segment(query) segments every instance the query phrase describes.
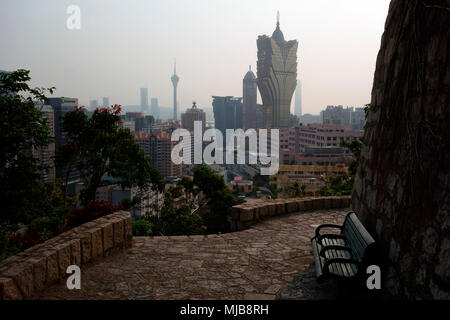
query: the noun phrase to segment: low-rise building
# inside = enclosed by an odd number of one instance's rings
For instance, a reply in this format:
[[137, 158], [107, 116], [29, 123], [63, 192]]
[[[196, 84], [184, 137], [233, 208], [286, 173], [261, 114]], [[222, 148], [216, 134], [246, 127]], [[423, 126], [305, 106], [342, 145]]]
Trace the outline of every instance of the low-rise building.
[[348, 173], [348, 167], [344, 164], [338, 164], [329, 166], [317, 165], [281, 165], [277, 174], [271, 175], [269, 179], [269, 184], [279, 189], [286, 187], [296, 182], [300, 184], [305, 184], [309, 190], [316, 190], [325, 184], [325, 177], [332, 175], [342, 175]]
[[230, 185], [232, 189], [234, 192], [243, 193], [249, 193], [253, 191], [253, 181], [249, 180], [234, 180], [230, 182]]

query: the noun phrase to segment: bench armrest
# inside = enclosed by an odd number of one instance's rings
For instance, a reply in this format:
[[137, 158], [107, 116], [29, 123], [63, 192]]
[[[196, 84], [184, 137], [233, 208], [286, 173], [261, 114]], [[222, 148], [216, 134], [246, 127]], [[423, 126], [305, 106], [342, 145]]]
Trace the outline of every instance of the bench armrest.
[[321, 249], [319, 255], [320, 255], [326, 258], [325, 256], [325, 252], [329, 250], [341, 250], [349, 252], [351, 254], [352, 251], [350, 247], [346, 246], [336, 245], [328, 245], [330, 246], [326, 246]]
[[337, 263], [348, 263], [356, 265], [359, 269], [360, 263], [360, 262], [356, 260], [347, 258], [331, 258], [333, 259], [329, 259], [324, 263], [323, 268], [327, 272], [329, 272], [329, 268], [330, 264]]
[[342, 226], [341, 225], [331, 224], [322, 224], [316, 228], [315, 233], [315, 234], [318, 239], [321, 235], [320, 234], [320, 230], [324, 228], [336, 228], [340, 230], [342, 230]]
[[320, 237], [316, 240], [322, 245], [323, 245], [322, 240], [325, 239], [341, 239], [347, 241], [345, 236], [337, 234], [322, 234], [324, 235], [320, 235]]

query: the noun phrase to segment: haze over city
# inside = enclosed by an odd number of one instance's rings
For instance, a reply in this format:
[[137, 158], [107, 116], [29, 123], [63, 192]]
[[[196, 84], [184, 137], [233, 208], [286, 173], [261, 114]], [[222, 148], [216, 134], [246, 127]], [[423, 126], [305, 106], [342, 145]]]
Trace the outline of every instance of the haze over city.
[[[110, 98], [110, 102], [125, 105], [139, 105], [139, 88], [148, 86], [149, 98], [158, 97], [160, 106], [172, 107], [172, 85], [170, 81], [175, 58], [180, 79], [178, 87], [179, 110], [184, 111], [195, 100], [200, 107], [211, 107], [212, 95], [224, 95], [242, 96], [242, 80], [250, 65], [255, 73], [257, 56], [256, 40], [259, 35], [271, 35], [276, 26], [276, 12], [280, 11], [280, 26], [287, 40], [298, 40], [298, 77], [302, 82], [303, 113], [317, 114], [329, 104], [349, 106], [360, 106], [369, 103], [377, 54], [388, 8], [389, 0], [291, 1], [174, 1], [74, 1], [7, 1], [0, 3], [0, 39], [5, 50], [0, 51], [1, 69], [12, 70], [23, 68], [31, 70], [32, 85], [57, 88], [55, 96], [78, 97], [80, 104], [88, 106], [91, 99]], [[70, 30], [66, 28], [67, 8], [72, 3], [81, 8], [81, 30]], [[294, 103], [293, 97], [291, 107], [292, 112]]]

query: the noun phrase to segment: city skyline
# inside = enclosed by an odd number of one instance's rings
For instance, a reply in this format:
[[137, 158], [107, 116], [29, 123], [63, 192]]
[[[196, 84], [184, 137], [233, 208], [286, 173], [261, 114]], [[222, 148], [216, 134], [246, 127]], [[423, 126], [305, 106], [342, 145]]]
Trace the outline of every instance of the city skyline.
[[[158, 97], [161, 106], [172, 106], [173, 88], [170, 80], [174, 57], [179, 63], [177, 72], [184, 80], [178, 88], [178, 113], [184, 112], [195, 99], [201, 107], [212, 107], [212, 95], [242, 96], [242, 79], [250, 65], [256, 70], [257, 51], [256, 42], [258, 35], [272, 33], [276, 20], [276, 11], [280, 11], [285, 38], [299, 40], [298, 75], [303, 85], [303, 113], [317, 114], [329, 104], [361, 106], [369, 102], [375, 62], [389, 1], [331, 1], [321, 0], [314, 3], [285, 1], [280, 3], [264, 2], [264, 7], [255, 1], [241, 2], [230, 1], [226, 3], [193, 1], [181, 5], [177, 2], [133, 1], [126, 5], [115, 1], [89, 3], [85, 1], [78, 1], [81, 11], [81, 30], [67, 30], [66, 25], [68, 1], [55, 2], [45, 1], [35, 3], [26, 1], [27, 6], [7, 0], [0, 4], [0, 39], [10, 50], [0, 52], [1, 68], [6, 70], [31, 69], [32, 86], [56, 86], [55, 96], [77, 96], [82, 105], [88, 105], [92, 97], [110, 97], [110, 102], [125, 105], [139, 105], [139, 88], [148, 87], [150, 97]], [[31, 51], [21, 49], [26, 45], [36, 49]], [[229, 50], [234, 47], [238, 54], [229, 54]], [[294, 100], [290, 111], [294, 113]], [[127, 14], [119, 19], [125, 9]], [[258, 92], [258, 104], [262, 100]], [[47, 61], [54, 61], [50, 67]]]

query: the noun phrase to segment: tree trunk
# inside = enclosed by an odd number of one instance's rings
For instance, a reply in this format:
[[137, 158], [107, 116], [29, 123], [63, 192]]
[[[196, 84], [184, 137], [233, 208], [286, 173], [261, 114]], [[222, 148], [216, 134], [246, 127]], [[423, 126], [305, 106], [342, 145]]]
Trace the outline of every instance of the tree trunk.
[[422, 0], [393, 0], [390, 5], [376, 65], [370, 110], [368, 116], [361, 157], [353, 191], [353, 208], [379, 244], [383, 273], [384, 287], [394, 296], [406, 298], [450, 298], [450, 225], [449, 212], [450, 112], [449, 108], [450, 82], [449, 54], [450, 24], [450, 1]]

